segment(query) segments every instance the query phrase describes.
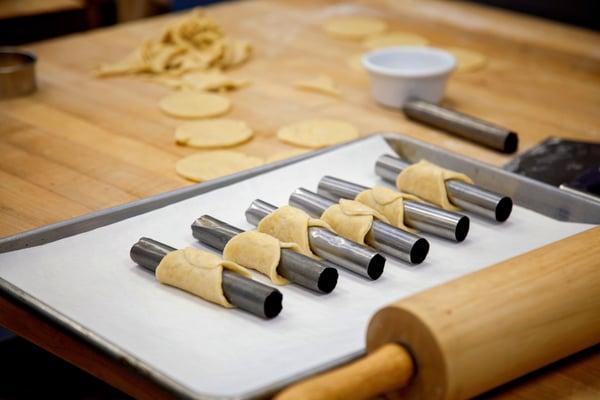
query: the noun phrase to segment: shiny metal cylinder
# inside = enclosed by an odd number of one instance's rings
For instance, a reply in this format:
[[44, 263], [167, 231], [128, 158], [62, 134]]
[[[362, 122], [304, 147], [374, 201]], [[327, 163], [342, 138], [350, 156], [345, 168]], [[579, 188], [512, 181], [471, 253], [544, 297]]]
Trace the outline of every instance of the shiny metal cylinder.
[[10, 98], [27, 95], [36, 91], [35, 66], [37, 59], [34, 53], [16, 48], [8, 47], [0, 47], [0, 99]]
[[507, 129], [477, 118], [452, 110], [443, 107], [439, 105], [420, 100], [413, 100], [404, 104], [403, 111], [407, 117], [413, 120], [418, 121], [454, 134], [474, 142], [500, 151], [506, 153], [514, 153], [518, 147], [518, 134]]
[[[321, 262], [288, 249], [282, 248], [279, 264], [276, 271], [283, 277], [294, 283], [318, 292], [329, 293], [337, 286], [338, 273], [335, 268], [325, 265]], [[242, 230], [210, 216], [204, 215], [196, 220], [192, 225], [193, 236], [202, 242], [222, 252], [228, 241], [234, 236], [243, 232]]]
[[[282, 295], [280, 291], [269, 286], [245, 277], [241, 275], [227, 270], [223, 270], [223, 276], [222, 280], [223, 292], [228, 301], [237, 307], [260, 317], [268, 319], [273, 318], [279, 314], [282, 309]], [[154, 272], [165, 255], [177, 249], [157, 241], [147, 238], [140, 238], [138, 242], [133, 245], [130, 251], [130, 255], [133, 261], [147, 269]]]
[[[374, 280], [379, 278], [383, 272], [386, 259], [377, 252], [370, 248], [344, 238], [326, 229], [318, 227], [309, 227], [308, 232], [308, 237], [311, 250], [320, 257], [326, 260], [360, 275]], [[275, 206], [258, 199], [253, 201], [245, 213], [247, 221], [254, 225], [258, 225], [262, 219], [277, 209]]]
[[[415, 264], [419, 264], [425, 259], [429, 249], [429, 244], [427, 240], [411, 233], [403, 231], [382, 221], [374, 220], [371, 229], [365, 238], [365, 242], [372, 247], [385, 253], [410, 263]], [[326, 209], [336, 203], [320, 195], [300, 187], [289, 197], [289, 204], [304, 210], [313, 217], [319, 218]]]
[[[414, 201], [404, 200], [404, 223], [408, 226], [424, 232], [434, 234], [452, 240], [460, 242], [465, 239], [469, 231], [470, 221], [468, 217], [460, 214], [449, 211], [430, 205]], [[325, 176], [320, 181], [318, 185], [318, 194], [333, 200], [339, 200], [340, 198], [353, 199], [360, 193], [370, 188], [330, 176]]]
[[[463, 209], [496, 221], [501, 222], [505, 221], [511, 215], [513, 203], [510, 197], [464, 182], [455, 180], [449, 180], [445, 183], [450, 202]], [[389, 155], [382, 155], [377, 160], [375, 167], [376, 174], [386, 180], [395, 184], [398, 174], [404, 169], [410, 165], [399, 158]]]

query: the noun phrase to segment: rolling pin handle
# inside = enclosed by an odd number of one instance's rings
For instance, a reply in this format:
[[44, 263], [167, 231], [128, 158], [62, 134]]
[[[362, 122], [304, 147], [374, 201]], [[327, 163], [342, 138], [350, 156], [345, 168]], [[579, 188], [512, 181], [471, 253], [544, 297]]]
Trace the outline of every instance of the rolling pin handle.
[[370, 399], [378, 395], [398, 390], [407, 385], [414, 373], [414, 363], [410, 354], [403, 346], [395, 343], [388, 343], [355, 362], [316, 376], [285, 389], [276, 396], [274, 400], [329, 400], [333, 399], [356, 400]]

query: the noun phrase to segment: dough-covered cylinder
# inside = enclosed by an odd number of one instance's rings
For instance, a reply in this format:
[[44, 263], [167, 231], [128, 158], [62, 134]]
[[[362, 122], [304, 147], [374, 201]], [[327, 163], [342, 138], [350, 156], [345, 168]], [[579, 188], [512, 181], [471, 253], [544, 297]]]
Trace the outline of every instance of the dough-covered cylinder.
[[179, 288], [204, 299], [228, 308], [234, 307], [227, 299], [224, 294], [222, 284], [223, 268], [250, 278], [250, 272], [233, 261], [225, 261], [216, 255], [206, 251], [188, 247], [168, 253], [160, 262], [155, 272], [156, 279], [162, 283]]
[[358, 243], [365, 244], [365, 238], [371, 229], [374, 218], [389, 223], [388, 219], [383, 215], [377, 211], [357, 201], [351, 200], [341, 199], [338, 204], [332, 205], [323, 212], [321, 219], [331, 226], [336, 233], [345, 238], [354, 241]]
[[225, 260], [232, 261], [243, 266], [260, 272], [269, 277], [273, 283], [280, 285], [287, 284], [289, 281], [277, 273], [277, 269], [281, 255], [281, 248], [290, 248], [297, 251], [299, 247], [292, 243], [285, 243], [267, 234], [255, 231], [249, 231], [238, 234], [229, 240], [223, 250], [223, 256]]
[[413, 195], [401, 193], [381, 186], [376, 186], [371, 189], [366, 190], [360, 193], [356, 196], [355, 200], [377, 211], [386, 217], [392, 225], [409, 232], [416, 232], [415, 230], [406, 226], [404, 222], [404, 200], [419, 201], [419, 198]]
[[304, 255], [317, 259], [320, 258], [311, 251], [309, 240], [308, 231], [309, 227], [321, 227], [329, 230], [333, 230], [327, 223], [319, 219], [312, 218], [304, 211], [294, 207], [288, 206], [283, 206], [270, 214], [261, 220], [257, 227], [258, 231], [272, 236], [283, 242], [295, 243], [298, 247], [298, 252]]
[[419, 197], [424, 200], [437, 205], [447, 210], [456, 211], [461, 210], [450, 202], [445, 184], [446, 180], [456, 180], [472, 184], [473, 182], [468, 176], [454, 171], [442, 168], [425, 160], [422, 160], [406, 168], [399, 174], [396, 180], [396, 187], [402, 192], [410, 193]]

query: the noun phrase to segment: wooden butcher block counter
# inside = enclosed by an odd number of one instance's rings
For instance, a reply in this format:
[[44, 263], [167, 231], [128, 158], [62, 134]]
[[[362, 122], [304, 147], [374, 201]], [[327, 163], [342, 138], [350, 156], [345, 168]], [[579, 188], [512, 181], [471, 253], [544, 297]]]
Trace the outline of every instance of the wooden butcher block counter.
[[[244, 153], [265, 158], [279, 151], [294, 149], [278, 141], [274, 134], [282, 124], [315, 117], [330, 117], [351, 121], [364, 135], [376, 131], [398, 131], [495, 165], [505, 164], [511, 158], [407, 120], [401, 113], [376, 106], [370, 95], [366, 73], [348, 67], [348, 58], [365, 50], [360, 44], [328, 37], [320, 27], [330, 17], [346, 13], [378, 16], [389, 22], [392, 29], [412, 32], [426, 37], [433, 46], [460, 46], [486, 54], [489, 63], [479, 71], [455, 74], [449, 83], [444, 104], [518, 131], [521, 152], [552, 136], [600, 142], [600, 34], [499, 10], [459, 2], [397, 1], [330, 2], [312, 1], [255, 1], [231, 2], [209, 8], [210, 15], [232, 36], [249, 40], [254, 48], [253, 59], [234, 73], [253, 82], [250, 86], [228, 94], [234, 105], [228, 117], [245, 120], [255, 131], [255, 138], [235, 149]], [[175, 145], [173, 138], [174, 129], [180, 122], [161, 113], [156, 104], [172, 89], [131, 77], [99, 79], [92, 72], [99, 63], [120, 60], [145, 39], [157, 36], [164, 25], [179, 17], [169, 15], [26, 46], [38, 54], [38, 92], [32, 96], [0, 102], [0, 236], [6, 236], [101, 209], [181, 187], [190, 183], [175, 173], [174, 162], [196, 150]], [[0, 324], [135, 396], [159, 396], [161, 389], [33, 314], [4, 298], [0, 300]], [[600, 353], [591, 349], [492, 393], [496, 398], [600, 398]], [[298, 91], [291, 83], [321, 74], [332, 76], [342, 91], [340, 98]]]

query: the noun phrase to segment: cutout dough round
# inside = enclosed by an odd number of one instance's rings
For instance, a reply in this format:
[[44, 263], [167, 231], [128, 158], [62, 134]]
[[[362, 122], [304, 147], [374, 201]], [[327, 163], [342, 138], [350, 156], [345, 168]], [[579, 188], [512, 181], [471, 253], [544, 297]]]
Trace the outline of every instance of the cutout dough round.
[[385, 22], [379, 19], [371, 17], [349, 16], [342, 16], [340, 17], [336, 17], [328, 21], [324, 25], [325, 31], [334, 36], [339, 37], [357, 40], [361, 39], [367, 36], [377, 34], [383, 32], [387, 27]]
[[347, 59], [347, 63], [350, 68], [356, 71], [366, 72], [362, 64], [362, 60], [363, 54], [356, 54]]
[[277, 137], [284, 142], [299, 146], [313, 148], [320, 148], [352, 140], [358, 138], [359, 134], [356, 128], [352, 125], [344, 121], [329, 119], [310, 119], [291, 124], [280, 128], [277, 133]]
[[319, 75], [319, 76], [312, 78], [295, 82], [294, 87], [301, 90], [310, 91], [337, 97], [340, 95], [340, 91], [336, 86], [332, 78], [328, 76], [324, 75]]
[[308, 152], [308, 150], [302, 149], [294, 149], [292, 150], [288, 150], [279, 152], [274, 154], [270, 156], [266, 159], [266, 162], [269, 163], [286, 159], [294, 157]]
[[213, 152], [193, 154], [180, 160], [176, 164], [176, 172], [182, 176], [192, 181], [201, 182], [227, 175], [258, 166], [263, 164], [263, 160], [259, 158], [246, 155], [242, 153], [230, 151], [213, 151]]
[[203, 118], [221, 115], [229, 111], [231, 104], [230, 100], [225, 97], [213, 94], [192, 92], [176, 92], [165, 97], [160, 101], [159, 106], [162, 111], [171, 116], [181, 118]]
[[207, 149], [235, 146], [248, 140], [252, 137], [253, 133], [252, 129], [248, 127], [246, 123], [242, 121], [226, 119], [213, 119], [211, 120], [195, 121], [182, 124], [176, 130], [175, 135], [175, 139], [178, 144]]
[[385, 47], [404, 46], [423, 46], [429, 43], [427, 39], [419, 35], [406, 32], [392, 32], [379, 35], [373, 36], [366, 39], [363, 43], [363, 45], [371, 49], [376, 49]]
[[484, 67], [487, 62], [486, 56], [478, 52], [462, 48], [456, 47], [449, 47], [445, 49], [449, 52], [456, 58], [457, 64], [457, 72], [469, 72], [478, 70]]

